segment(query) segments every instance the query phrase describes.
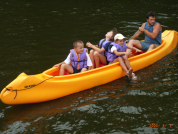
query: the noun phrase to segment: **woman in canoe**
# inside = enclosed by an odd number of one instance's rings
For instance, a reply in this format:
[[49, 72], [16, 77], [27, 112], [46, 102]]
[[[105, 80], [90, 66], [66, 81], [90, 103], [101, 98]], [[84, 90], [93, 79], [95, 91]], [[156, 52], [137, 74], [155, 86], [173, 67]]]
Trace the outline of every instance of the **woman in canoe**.
[[99, 45], [94, 45], [89, 42], [86, 43], [87, 47], [93, 48], [92, 49], [90, 52], [90, 58], [92, 62], [93, 65], [90, 68], [89, 66], [89, 70], [92, 69], [94, 69], [94, 62], [97, 69], [98, 68], [100, 63], [106, 65], [108, 64], [107, 57], [108, 49], [109, 45], [113, 42], [111, 41], [114, 41], [114, 37], [117, 33], [117, 29], [115, 27], [114, 29], [109, 31], [109, 32], [106, 33], [105, 38], [100, 40], [98, 44]]

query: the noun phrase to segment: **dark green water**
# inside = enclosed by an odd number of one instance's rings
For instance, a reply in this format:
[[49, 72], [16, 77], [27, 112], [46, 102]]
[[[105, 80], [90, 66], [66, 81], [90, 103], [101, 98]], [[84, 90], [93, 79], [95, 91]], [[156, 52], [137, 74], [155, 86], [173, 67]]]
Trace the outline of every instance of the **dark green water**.
[[[118, 1], [114, 0], [110, 1], [102, 0], [95, 1], [89, 0], [84, 1], [80, 0], [73, 1], [51, 0], [52, 1], [42, 0], [35, 1], [24, 0], [18, 1], [9, 0], [5, 1], [0, 1], [0, 91], [22, 72], [29, 74], [38, 74], [51, 67], [55, 64], [64, 60], [72, 47], [72, 41], [79, 39], [85, 42], [89, 41], [96, 45], [100, 39], [104, 37], [105, 33], [112, 28], [116, 27], [120, 33], [129, 38], [133, 35], [145, 20], [146, 13], [151, 10], [157, 12], [157, 21], [161, 23], [163, 30], [174, 30], [178, 31], [178, 2], [161, 0], [154, 1], [150, 0], [144, 1], [135, 0], [135, 1], [130, 0], [126, 1], [122, 0]], [[12, 106], [6, 105], [0, 102], [0, 133], [4, 134], [55, 133], [116, 133], [133, 133], [146, 134], [157, 133], [174, 134], [178, 133], [178, 48], [176, 47], [172, 53], [150, 66], [141, 70], [136, 72], [139, 79], [137, 82], [129, 81], [124, 77], [107, 84], [51, 101], [37, 104], [33, 104]], [[144, 39], [142, 36], [137, 39]]]

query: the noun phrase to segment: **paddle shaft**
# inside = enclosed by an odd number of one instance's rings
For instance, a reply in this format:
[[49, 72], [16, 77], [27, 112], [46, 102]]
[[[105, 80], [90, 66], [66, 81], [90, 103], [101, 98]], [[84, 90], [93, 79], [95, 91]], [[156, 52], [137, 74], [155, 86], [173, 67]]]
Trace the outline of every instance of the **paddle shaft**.
[[139, 31], [140, 33], [139, 29], [136, 33], [135, 31], [135, 34], [130, 38], [129, 39], [127, 42], [129, 42]]

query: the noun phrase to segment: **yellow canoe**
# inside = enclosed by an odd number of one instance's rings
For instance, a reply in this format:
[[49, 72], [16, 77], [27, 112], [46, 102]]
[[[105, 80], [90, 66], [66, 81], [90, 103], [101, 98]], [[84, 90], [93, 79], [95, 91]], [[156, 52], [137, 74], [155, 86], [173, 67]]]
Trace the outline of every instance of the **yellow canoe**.
[[[18, 104], [37, 103], [51, 100], [55, 99], [71, 94], [84, 90], [107, 83], [122, 77], [126, 75], [118, 63], [115, 63], [88, 71], [76, 74], [69, 75], [59, 76], [59, 70], [55, 67], [49, 69], [40, 74], [34, 75], [26, 75], [25, 73], [21, 73], [18, 77], [3, 89], [0, 95], [0, 98], [3, 103], [13, 105]], [[138, 70], [142, 69], [150, 65], [159, 60], [168, 54], [177, 46], [178, 40], [178, 32], [171, 30], [167, 30], [162, 33], [162, 44], [158, 47], [152, 51], [133, 56], [129, 58], [130, 63], [132, 68], [133, 68], [134, 72]]]

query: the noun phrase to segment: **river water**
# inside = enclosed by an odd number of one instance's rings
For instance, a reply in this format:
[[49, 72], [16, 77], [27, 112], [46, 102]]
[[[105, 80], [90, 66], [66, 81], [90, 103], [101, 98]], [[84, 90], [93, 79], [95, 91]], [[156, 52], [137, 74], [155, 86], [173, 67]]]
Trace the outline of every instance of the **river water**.
[[[110, 1], [102, 0], [95, 1], [89, 0], [84, 1], [80, 0], [72, 1], [53, 0], [49, 1], [45, 0], [31, 1], [27, 0], [19, 1], [8, 0], [6, 1], [0, 1], [0, 77], [0, 88], [1, 90], [21, 73], [24, 72], [30, 75], [40, 73], [65, 59], [72, 47], [72, 42], [79, 39], [86, 43], [88, 41], [96, 45], [100, 39], [103, 38], [106, 32], [114, 27], [116, 27], [120, 33], [129, 38], [133, 35], [145, 20], [145, 14], [151, 10], [157, 12], [157, 21], [161, 23], [163, 30], [174, 30], [178, 31], [178, 2], [161, 0], [154, 1], [150, 0], [145, 1], [141, 0], [130, 0], [126, 1], [122, 0], [118, 1], [114, 0]], [[13, 106], [4, 104], [0, 101], [0, 134], [26, 134], [35, 133], [39, 134], [46, 133], [115, 133], [131, 133], [148, 134], [168, 133], [173, 134], [178, 133], [178, 48], [176, 47], [170, 54], [150, 66], [136, 72], [139, 81], [130, 81], [124, 77], [104, 85], [96, 87], [58, 99], [46, 102], [35, 104], [17, 105]], [[138, 39], [144, 39], [142, 34]]]

